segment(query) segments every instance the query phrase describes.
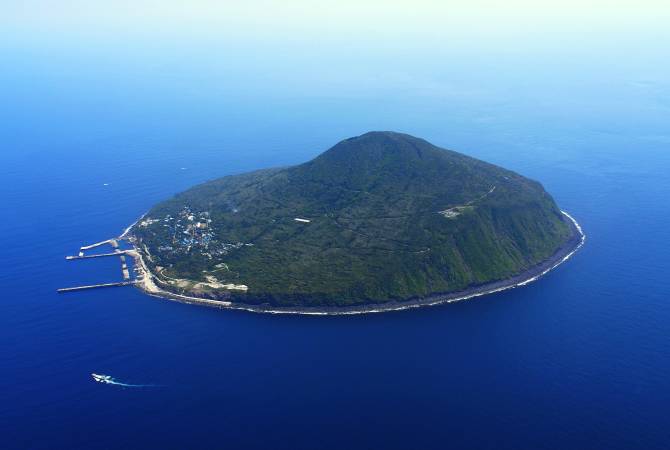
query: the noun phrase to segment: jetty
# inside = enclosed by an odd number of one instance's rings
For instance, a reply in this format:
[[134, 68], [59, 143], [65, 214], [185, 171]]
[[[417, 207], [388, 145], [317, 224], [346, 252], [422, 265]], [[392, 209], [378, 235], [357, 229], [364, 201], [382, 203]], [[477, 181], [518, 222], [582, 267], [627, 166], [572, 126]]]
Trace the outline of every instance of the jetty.
[[[136, 280], [131, 280], [130, 272], [127, 264], [126, 255], [132, 255], [129, 250], [121, 250], [119, 247], [118, 238], [115, 238], [80, 247], [78, 255], [70, 256], [66, 256], [66, 260], [78, 260], [108, 257], [119, 257], [121, 264], [121, 270], [123, 281], [97, 284], [56, 289], [58, 293], [63, 293], [92, 289], [132, 285], [136, 283]], [[87, 255], [86, 256], [85, 252], [104, 245], [110, 245], [114, 251], [111, 252]]]
[[128, 281], [117, 282], [97, 284], [91, 285], [80, 286], [65, 288], [61, 288], [57, 289], [57, 292], [62, 293], [72, 292], [84, 290], [101, 288], [112, 287], [124, 286], [131, 285], [135, 284], [135, 281], [128, 280]]
[[94, 258], [108, 257], [117, 256], [122, 256], [126, 254], [128, 252], [124, 251], [114, 251], [116, 252], [98, 254], [90, 255], [82, 255], [66, 256], [66, 260], [91, 259]]
[[122, 273], [124, 280], [130, 280], [130, 276], [129, 271], [126, 260], [125, 254], [120, 256]]

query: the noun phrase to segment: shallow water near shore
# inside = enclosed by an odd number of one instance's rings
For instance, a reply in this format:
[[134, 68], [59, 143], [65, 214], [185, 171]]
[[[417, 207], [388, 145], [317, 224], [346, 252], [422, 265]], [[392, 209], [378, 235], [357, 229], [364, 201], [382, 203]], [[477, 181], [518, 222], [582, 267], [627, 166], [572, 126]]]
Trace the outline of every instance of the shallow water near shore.
[[[670, 259], [670, 141], [667, 125], [667, 79], [657, 79], [651, 87], [613, 81], [611, 85], [562, 86], [555, 92], [535, 92], [540, 103], [486, 96], [448, 98], [399, 94], [391, 97], [382, 87], [348, 102], [314, 94], [274, 96], [212, 92], [170, 98], [170, 79], [150, 88], [135, 79], [106, 80], [105, 108], [87, 95], [102, 88], [84, 75], [70, 75], [78, 82], [71, 85], [63, 74], [49, 72], [26, 83], [33, 66], [15, 54], [11, 71], [3, 74], [6, 100], [23, 108], [2, 114], [3, 164], [0, 178], [3, 206], [0, 236], [3, 252], [0, 328], [0, 439], [3, 448], [194, 448], [460, 448], [561, 449], [569, 448], [656, 449], [668, 448], [667, 406], [670, 402]], [[128, 286], [61, 295], [56, 288], [121, 280], [118, 259], [64, 261], [81, 246], [115, 236], [157, 202], [192, 185], [222, 175], [306, 161], [343, 138], [375, 129], [395, 129], [503, 166], [542, 182], [560, 206], [576, 218], [589, 238], [574, 257], [532, 284], [465, 302], [381, 314], [329, 317], [258, 314], [193, 306], [156, 299]], [[109, 375], [120, 384], [161, 386], [147, 389], [94, 382], [90, 373]], [[505, 90], [502, 80], [479, 80], [495, 93]], [[589, 109], [606, 97], [609, 103]], [[61, 94], [47, 95], [55, 85]]]

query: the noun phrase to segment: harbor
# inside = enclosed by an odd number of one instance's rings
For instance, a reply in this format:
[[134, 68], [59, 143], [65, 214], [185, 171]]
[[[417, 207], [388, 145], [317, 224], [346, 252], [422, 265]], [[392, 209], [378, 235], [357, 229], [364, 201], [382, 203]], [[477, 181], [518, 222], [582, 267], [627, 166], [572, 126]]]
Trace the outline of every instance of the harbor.
[[[101, 288], [126, 286], [135, 284], [138, 280], [132, 280], [126, 257], [128, 255], [132, 255], [130, 250], [121, 250], [117, 239], [111, 239], [85, 246], [80, 247], [78, 254], [66, 256], [65, 259], [69, 261], [111, 257], [119, 257], [121, 267], [122, 281], [86, 285], [62, 288], [57, 289], [57, 292], [64, 293]], [[106, 245], [111, 246], [113, 251], [109, 252], [88, 255], [84, 252]]]

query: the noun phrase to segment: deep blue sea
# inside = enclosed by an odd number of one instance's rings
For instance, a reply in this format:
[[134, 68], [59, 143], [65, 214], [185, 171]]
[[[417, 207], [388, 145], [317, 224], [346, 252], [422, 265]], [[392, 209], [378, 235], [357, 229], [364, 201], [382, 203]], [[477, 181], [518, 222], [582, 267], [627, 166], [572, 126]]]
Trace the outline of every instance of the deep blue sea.
[[[246, 78], [241, 66], [207, 65], [205, 51], [189, 60], [126, 58], [109, 52], [99, 56], [83, 45], [72, 54], [55, 48], [14, 51], [5, 47], [0, 110], [0, 208], [1, 290], [0, 299], [0, 447], [5, 449], [78, 448], [127, 448], [444, 449], [670, 449], [670, 86], [667, 73], [650, 63], [638, 70], [612, 58], [594, 61], [582, 53], [578, 71], [568, 56], [514, 55], [389, 68], [383, 55], [343, 79], [314, 71], [292, 80], [288, 65], [264, 73], [262, 61], [250, 61], [252, 76]], [[197, 183], [223, 175], [306, 161], [342, 139], [371, 130], [399, 130], [517, 171], [542, 182], [559, 204], [579, 221], [588, 237], [586, 245], [569, 261], [532, 285], [462, 303], [401, 312], [345, 317], [278, 316], [211, 309], [155, 299], [129, 287], [59, 295], [56, 288], [121, 279], [118, 260], [66, 261], [80, 246], [116, 236], [155, 203]], [[127, 387], [94, 383], [91, 372], [110, 375], [122, 383], [150, 386]], [[530, 57], [522, 74], [515, 66]], [[208, 68], [196, 73], [185, 64]]]

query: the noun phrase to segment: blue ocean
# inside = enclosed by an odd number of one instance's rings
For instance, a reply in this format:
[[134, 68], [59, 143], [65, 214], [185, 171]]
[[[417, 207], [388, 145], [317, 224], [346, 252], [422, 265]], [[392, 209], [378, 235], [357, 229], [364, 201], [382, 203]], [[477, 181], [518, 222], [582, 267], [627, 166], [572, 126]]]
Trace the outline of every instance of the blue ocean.
[[[141, 47], [40, 40], [2, 43], [3, 69], [0, 78], [0, 175], [2, 268], [0, 276], [0, 447], [7, 449], [77, 448], [384, 449], [670, 449], [670, 238], [670, 67], [661, 43], [642, 51], [591, 42], [585, 46], [430, 53], [411, 46], [363, 48], [282, 43], [251, 53], [202, 38], [203, 46]], [[255, 169], [303, 163], [343, 139], [372, 130], [402, 131], [513, 170], [542, 182], [560, 206], [578, 220], [587, 236], [586, 244], [567, 263], [527, 286], [455, 304], [388, 313], [340, 317], [269, 315], [192, 306], [150, 297], [129, 286], [58, 295], [56, 288], [122, 280], [117, 258], [65, 261], [81, 246], [114, 237], [156, 203], [205, 180]], [[110, 375], [118, 384], [95, 383], [90, 373]]]

